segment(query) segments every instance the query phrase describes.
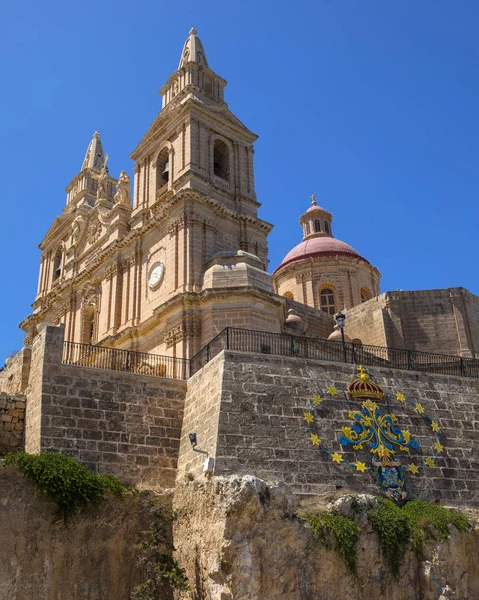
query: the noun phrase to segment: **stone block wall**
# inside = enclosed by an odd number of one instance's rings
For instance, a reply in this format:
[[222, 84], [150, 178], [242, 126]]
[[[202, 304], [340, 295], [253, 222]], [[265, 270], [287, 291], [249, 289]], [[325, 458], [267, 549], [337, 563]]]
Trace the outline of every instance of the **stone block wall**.
[[17, 394], [11, 395], [0, 391], [0, 456], [4, 456], [10, 452], [23, 449], [23, 441], [26, 399], [23, 394]]
[[368, 344], [468, 357], [479, 357], [479, 298], [463, 288], [447, 288], [449, 289], [387, 292], [364, 303], [347, 310], [345, 332], [352, 338], [360, 338], [363, 344]]
[[[387, 346], [388, 341], [386, 328], [387, 316], [385, 294], [384, 294], [344, 311], [346, 316], [345, 332], [351, 340], [360, 340], [364, 345]], [[397, 347], [403, 348], [402, 344]]]
[[171, 486], [175, 478], [186, 382], [157, 377], [61, 364], [63, 341], [63, 328], [48, 326], [36, 338], [33, 352], [32, 373], [35, 378], [28, 396], [26, 442], [27, 451], [34, 452], [49, 450], [58, 451], [73, 457], [97, 472], [114, 474], [124, 481], [154, 488]]
[[31, 348], [25, 347], [13, 356], [8, 358], [7, 359], [4, 369], [0, 373], [0, 391], [12, 394], [20, 393], [24, 391], [28, 384], [31, 358]]
[[189, 440], [189, 433], [197, 433], [198, 446], [196, 450], [208, 451], [213, 449], [216, 445], [218, 436], [218, 427], [221, 403], [223, 372], [223, 361], [215, 359], [206, 365], [187, 382], [187, 386], [179, 452], [180, 459], [178, 465], [178, 480], [183, 480], [186, 474], [194, 472], [201, 473], [206, 457], [204, 453], [193, 450]]
[[[354, 371], [353, 365], [225, 351], [208, 365], [211, 374], [216, 370], [215, 382], [222, 369], [221, 399], [215, 391], [215, 411], [219, 411], [216, 441], [201, 426], [201, 420], [197, 419], [200, 446], [204, 435], [204, 450], [210, 450], [215, 460], [215, 475], [250, 474], [269, 481], [286, 481], [297, 494], [331, 494], [351, 492], [379, 492], [371, 475], [347, 466], [334, 463], [328, 455], [312, 445], [304, 418], [305, 411], [313, 395], [329, 386], [344, 387], [351, 381]], [[442, 427], [441, 441], [445, 449], [435, 466], [408, 477], [411, 495], [429, 500], [477, 505], [479, 485], [479, 452], [477, 448], [479, 425], [476, 414], [479, 401], [479, 380], [380, 368], [367, 368], [376, 381], [386, 391], [403, 393], [414, 402], [420, 402], [429, 416]], [[333, 452], [343, 452], [336, 438], [343, 426], [352, 426], [347, 412], [361, 407], [361, 403], [352, 401], [341, 394], [325, 401], [318, 414], [318, 432], [324, 445]], [[383, 410], [395, 413], [400, 427], [408, 429], [419, 442], [421, 448], [409, 457], [404, 455], [403, 464], [422, 463], [425, 457], [433, 454], [432, 445], [436, 441], [428, 421], [412, 408], [397, 401], [390, 401]], [[201, 372], [190, 380], [187, 400], [188, 414], [202, 415], [213, 399], [199, 389], [205, 389], [205, 373]], [[199, 463], [192, 462], [185, 438], [187, 431], [185, 418], [180, 449], [179, 468], [185, 473], [189, 470], [195, 477], [200, 475]], [[343, 456], [351, 462], [358, 460], [370, 463], [369, 450], [345, 452]]]

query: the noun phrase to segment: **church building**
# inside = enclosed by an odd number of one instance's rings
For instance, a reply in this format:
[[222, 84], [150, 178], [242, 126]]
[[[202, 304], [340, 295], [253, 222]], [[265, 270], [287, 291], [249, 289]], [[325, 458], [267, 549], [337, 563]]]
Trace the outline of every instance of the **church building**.
[[439, 290], [380, 293], [380, 272], [350, 245], [333, 237], [333, 216], [312, 197], [311, 205], [300, 218], [303, 238], [269, 274], [267, 238], [273, 226], [257, 216], [260, 205], [255, 192], [254, 169], [254, 143], [257, 137], [229, 110], [225, 100], [226, 81], [212, 70], [197, 32], [191, 28], [176, 69], [161, 88], [162, 108], [132, 154], [134, 181], [122, 170], [117, 179], [111, 175], [99, 132], [94, 133], [80, 170], [66, 187], [66, 205], [41, 242], [40, 273], [32, 313], [20, 324], [25, 333], [25, 346], [30, 346], [42, 323], [64, 324], [66, 341], [190, 359], [227, 326], [276, 333], [286, 332], [325, 339], [339, 339], [333, 316], [340, 311], [346, 313], [346, 339], [358, 343], [479, 357], [479, 299], [462, 288]]

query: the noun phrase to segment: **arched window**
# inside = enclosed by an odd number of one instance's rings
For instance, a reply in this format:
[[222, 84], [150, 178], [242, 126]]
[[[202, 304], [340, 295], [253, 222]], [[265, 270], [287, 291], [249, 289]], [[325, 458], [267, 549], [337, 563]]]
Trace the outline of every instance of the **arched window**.
[[315, 220], [314, 223], [314, 228], [315, 232], [320, 232], [321, 230], [320, 224], [320, 220]]
[[214, 144], [213, 160], [214, 166], [214, 175], [226, 180], [230, 179], [229, 178], [229, 151], [227, 146], [222, 140], [217, 140]]
[[167, 149], [165, 148], [158, 157], [156, 165], [156, 189], [157, 191], [169, 182], [170, 168], [169, 154]]
[[335, 308], [335, 300], [334, 291], [329, 288], [323, 288], [320, 293], [320, 309], [325, 312], [330, 313], [328, 314], [334, 315], [336, 311]]
[[327, 221], [324, 221], [324, 231], [329, 234], [330, 233], [329, 224]]
[[360, 291], [361, 302], [363, 303], [371, 299], [372, 297], [372, 295], [370, 291], [367, 287], [362, 287]]
[[306, 222], [306, 235], [309, 235], [310, 233], [310, 223], [308, 222]]
[[285, 297], [289, 299], [294, 300], [293, 292], [287, 291], [283, 293], [283, 297]]
[[53, 270], [52, 281], [54, 282], [59, 279], [61, 275], [62, 259], [62, 252], [61, 248], [58, 248], [55, 255], [53, 263]]
[[83, 343], [88, 344], [93, 344], [95, 337], [95, 309], [93, 305], [89, 305], [85, 310], [84, 315], [83, 334], [82, 338]]

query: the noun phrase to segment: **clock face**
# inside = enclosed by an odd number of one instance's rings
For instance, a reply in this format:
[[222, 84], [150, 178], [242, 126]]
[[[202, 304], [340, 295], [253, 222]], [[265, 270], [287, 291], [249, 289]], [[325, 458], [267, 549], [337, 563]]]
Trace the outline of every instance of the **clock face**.
[[148, 280], [148, 284], [151, 289], [153, 289], [159, 286], [162, 280], [164, 273], [165, 268], [163, 262], [157, 262], [151, 267], [149, 276]]

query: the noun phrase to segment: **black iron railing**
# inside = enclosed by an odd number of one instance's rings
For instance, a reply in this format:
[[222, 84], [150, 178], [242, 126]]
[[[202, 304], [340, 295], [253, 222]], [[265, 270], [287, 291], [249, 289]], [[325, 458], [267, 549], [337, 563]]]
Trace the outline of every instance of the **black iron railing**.
[[281, 356], [316, 359], [337, 362], [342, 362], [467, 377], [479, 378], [479, 359], [469, 358], [425, 352], [384, 347], [339, 342], [299, 336], [233, 328], [228, 327], [216, 336], [190, 360], [127, 350], [70, 342], [65, 342], [62, 363], [71, 365], [135, 373], [175, 379], [187, 379], [202, 368], [223, 350], [233, 350]]
[[64, 342], [62, 364], [134, 373], [176, 379], [187, 379], [190, 375], [190, 363], [188, 359], [177, 358], [121, 349], [70, 342]]
[[385, 347], [338, 342], [306, 337], [232, 328], [226, 328], [190, 360], [190, 375], [194, 374], [223, 350], [234, 350], [274, 355], [342, 362], [425, 372], [479, 378], [479, 359], [468, 358], [411, 350], [397, 349]]

